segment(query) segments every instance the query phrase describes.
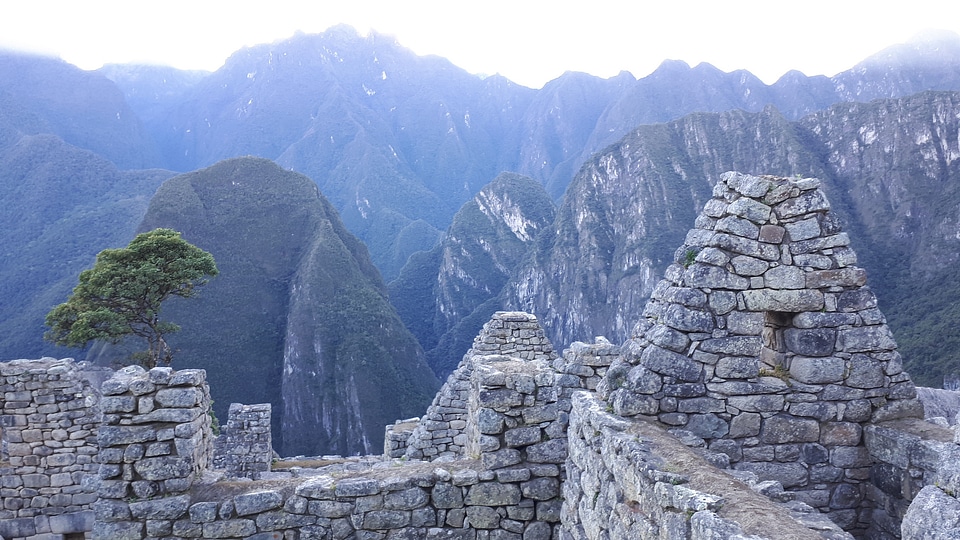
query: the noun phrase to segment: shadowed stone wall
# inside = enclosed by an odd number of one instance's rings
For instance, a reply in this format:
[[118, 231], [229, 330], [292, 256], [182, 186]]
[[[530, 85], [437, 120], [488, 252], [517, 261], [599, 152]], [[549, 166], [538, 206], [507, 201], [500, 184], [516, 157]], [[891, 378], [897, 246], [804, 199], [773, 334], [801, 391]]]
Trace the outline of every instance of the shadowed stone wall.
[[262, 473], [269, 471], [273, 457], [271, 426], [271, 403], [247, 405], [234, 403], [229, 406], [227, 422], [221, 426], [221, 433], [214, 441], [213, 468], [225, 470], [227, 476], [231, 478], [242, 478], [259, 479]]
[[97, 384], [96, 373], [85, 373], [70, 359], [61, 360], [45, 358], [38, 360], [17, 360], [0, 363], [0, 395], [2, 406], [0, 416], [0, 537], [12, 538], [48, 534], [61, 535], [87, 531], [92, 528], [94, 517], [90, 506], [97, 500], [96, 479], [97, 429], [100, 423], [96, 392], [91, 384]]

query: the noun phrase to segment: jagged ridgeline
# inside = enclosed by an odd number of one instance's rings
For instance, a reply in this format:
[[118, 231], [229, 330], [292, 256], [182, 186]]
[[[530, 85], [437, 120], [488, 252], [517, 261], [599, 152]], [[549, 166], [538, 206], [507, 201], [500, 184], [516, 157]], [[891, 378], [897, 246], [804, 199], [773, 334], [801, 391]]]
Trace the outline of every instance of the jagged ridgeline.
[[496, 297], [522, 260], [537, 235], [554, 221], [555, 208], [551, 199], [541, 184], [529, 177], [510, 173], [502, 173], [459, 210], [442, 241], [431, 251], [414, 254], [398, 278], [390, 284], [391, 299], [408, 328], [415, 334], [427, 353], [429, 364], [441, 378], [453, 371], [479, 331], [500, 306]]
[[215, 409], [222, 418], [230, 403], [273, 403], [275, 447], [282, 455], [372, 453], [382, 445], [383, 426], [397, 418], [412, 416], [425, 409], [438, 385], [414, 337], [407, 331], [387, 300], [386, 289], [363, 244], [346, 230], [336, 212], [308, 177], [284, 170], [269, 160], [249, 157], [223, 161], [211, 167], [172, 178], [163, 184], [152, 200], [139, 230], [167, 227], [181, 231], [184, 238], [214, 255], [221, 273], [196, 298], [164, 305], [164, 317], [181, 324], [183, 331], [170, 337], [176, 365], [205, 368], [214, 389]]

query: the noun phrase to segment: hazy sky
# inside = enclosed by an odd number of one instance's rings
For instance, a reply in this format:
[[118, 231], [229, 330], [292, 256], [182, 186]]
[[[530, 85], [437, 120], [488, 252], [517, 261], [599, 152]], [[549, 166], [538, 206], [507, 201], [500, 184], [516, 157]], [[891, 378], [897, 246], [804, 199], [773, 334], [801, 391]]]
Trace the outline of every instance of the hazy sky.
[[607, 78], [625, 69], [640, 77], [647, 75], [665, 59], [680, 59], [692, 65], [706, 61], [725, 71], [745, 68], [770, 84], [791, 68], [812, 75], [834, 75], [887, 46], [905, 41], [924, 29], [937, 28], [960, 32], [960, 3], [956, 0], [914, 0], [882, 5], [875, 0], [806, 0], [799, 2], [708, 0], [483, 0], [375, 0], [254, 1], [188, 0], [0, 0], [0, 47], [54, 54], [85, 69], [95, 69], [106, 63], [141, 62], [171, 65], [183, 69], [216, 70], [232, 52], [242, 47], [287, 38], [298, 30], [314, 34], [338, 23], [350, 24], [363, 34], [372, 29], [395, 36], [401, 44], [420, 54], [438, 54], [472, 73], [500, 73], [518, 83], [537, 88], [568, 70], [583, 71]]

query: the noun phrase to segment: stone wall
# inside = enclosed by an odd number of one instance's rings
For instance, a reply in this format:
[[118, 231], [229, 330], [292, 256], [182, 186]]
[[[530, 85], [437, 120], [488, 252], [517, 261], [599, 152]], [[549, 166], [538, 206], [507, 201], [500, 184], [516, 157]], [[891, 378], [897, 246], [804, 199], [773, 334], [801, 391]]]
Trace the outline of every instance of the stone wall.
[[[769, 498], [754, 492], [739, 480], [720, 471], [710, 471], [711, 466], [666, 433], [646, 422], [626, 419], [606, 412], [606, 404], [589, 393], [579, 392], [574, 398], [568, 435], [570, 451], [566, 465], [567, 479], [563, 487], [561, 538], [579, 540], [606, 538], [611, 540], [644, 539], [807, 538], [853, 538], [804, 503], [777, 504]], [[756, 484], [757, 491], [782, 495], [782, 490], [771, 490], [773, 482]], [[738, 508], [748, 507], [750, 511], [737, 513]]]
[[484, 362], [486, 357], [493, 355], [506, 356], [529, 361], [550, 361], [557, 357], [535, 315], [521, 312], [497, 312], [485, 325], [474, 341], [472, 348], [467, 352], [454, 372], [450, 374], [424, 415], [409, 436], [393, 435], [391, 428], [387, 427], [386, 440], [405, 441], [405, 455], [412, 459], [425, 459], [452, 458], [464, 455], [466, 440], [465, 430], [469, 415], [468, 402], [471, 378], [475, 365]]
[[823, 511], [848, 530], [863, 530], [870, 524], [871, 508], [863, 503], [870, 470], [862, 438], [864, 424], [904, 417], [921, 418], [923, 413], [912, 382], [905, 372], [894, 340], [852, 249], [816, 179], [793, 179], [725, 173], [654, 293], [631, 339], [623, 345], [622, 359], [610, 368], [597, 390], [619, 416], [648, 418], [704, 438], [711, 450], [725, 454], [734, 468], [779, 481], [803, 501]]
[[0, 537], [13, 538], [47, 534], [63, 535], [91, 530], [94, 517], [91, 508], [97, 498], [95, 479], [98, 468], [95, 459], [97, 452], [97, 429], [100, 422], [96, 393], [93, 389], [90, 374], [84, 372], [70, 359], [61, 360], [45, 358], [38, 360], [17, 360], [0, 363], [0, 397], [3, 403], [0, 418], [0, 531]]
[[103, 422], [99, 429], [99, 499], [95, 505], [96, 519], [92, 538], [118, 540], [171, 536], [173, 521], [190, 505], [190, 488], [210, 466], [212, 455], [210, 400], [205, 371], [192, 369], [175, 371], [168, 367], [145, 370], [138, 366], [129, 366], [121, 370], [101, 386]]
[[270, 403], [249, 405], [234, 403], [229, 406], [227, 422], [220, 427], [221, 433], [214, 441], [213, 468], [225, 470], [227, 477], [258, 479], [262, 473], [269, 471], [273, 457], [271, 426], [271, 407]]
[[[960, 531], [960, 521], [951, 522], [947, 514], [923, 512], [918, 513], [916, 508], [924, 508], [934, 501], [956, 495], [960, 486], [960, 446], [954, 443], [955, 432], [947, 428], [915, 419], [907, 419], [866, 426], [864, 430], [865, 445], [870, 457], [870, 484], [865, 496], [874, 508], [867, 537], [874, 539], [892, 539], [901, 537], [901, 521], [904, 538], [930, 538], [922, 534], [922, 530]], [[913, 508], [912, 524], [904, 518], [909, 512], [909, 508]], [[922, 502], [914, 509], [914, 503], [919, 498]], [[944, 494], [933, 493], [934, 487]], [[918, 494], [925, 492], [923, 498]]]
[[345, 471], [272, 482], [217, 484], [195, 489], [191, 500], [168, 505], [157, 511], [158, 519], [146, 521], [148, 530], [153, 522], [154, 534], [179, 538], [334, 539], [358, 538], [425, 539], [510, 539], [549, 540], [553, 526], [560, 520], [559, 501], [553, 497], [559, 490], [558, 469], [555, 465], [514, 466], [496, 471], [484, 470], [476, 460], [459, 460], [452, 463], [432, 464], [420, 462], [388, 461], [362, 472]]

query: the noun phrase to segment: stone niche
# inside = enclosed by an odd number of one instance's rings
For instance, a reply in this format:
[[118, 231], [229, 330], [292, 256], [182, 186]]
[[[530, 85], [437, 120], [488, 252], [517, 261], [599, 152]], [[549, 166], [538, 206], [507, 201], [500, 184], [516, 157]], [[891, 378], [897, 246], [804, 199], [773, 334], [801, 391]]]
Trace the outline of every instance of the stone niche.
[[873, 293], [868, 289], [866, 271], [856, 266], [857, 258], [817, 179], [794, 179], [725, 173], [660, 281], [618, 362], [610, 368], [597, 390], [620, 416], [650, 418], [672, 427], [676, 433], [696, 435], [734, 468], [779, 481], [802, 501], [829, 514], [834, 521], [848, 530], [866, 529], [870, 513], [864, 501], [872, 462], [864, 445], [863, 426], [869, 422], [922, 417], [922, 408]]

